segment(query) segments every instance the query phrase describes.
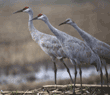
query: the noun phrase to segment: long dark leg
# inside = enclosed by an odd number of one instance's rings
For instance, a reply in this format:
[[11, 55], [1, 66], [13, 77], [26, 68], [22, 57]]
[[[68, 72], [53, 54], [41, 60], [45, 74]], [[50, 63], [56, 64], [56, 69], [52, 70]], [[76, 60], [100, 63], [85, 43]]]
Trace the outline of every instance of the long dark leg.
[[101, 80], [101, 88], [103, 84], [103, 77], [102, 68], [100, 68], [100, 72]]
[[108, 79], [108, 73], [106, 65], [107, 67], [106, 62], [105, 60], [101, 58], [101, 61], [105, 68], [106, 75], [105, 73], [107, 81], [107, 87], [109, 87], [108, 82], [109, 82]]
[[54, 68], [55, 80], [55, 85], [56, 83], [56, 79], [57, 69], [56, 64], [57, 63], [53, 62], [54, 64]]
[[75, 90], [76, 78], [77, 74], [76, 65], [75, 66], [75, 76], [74, 83], [74, 87], [73, 91], [75, 94]]
[[102, 68], [100, 68], [101, 75], [100, 73], [101, 77], [101, 95], [104, 95], [103, 88], [103, 75]]
[[76, 65], [75, 67], [75, 85], [76, 83], [76, 78], [77, 74]]
[[106, 65], [105, 67], [106, 75], [107, 83], [107, 87], [109, 87], [108, 82], [109, 82], [108, 79], [108, 73]]
[[70, 71], [66, 64], [64, 63], [63, 59], [60, 59], [60, 60], [64, 65], [66, 68], [71, 80], [72, 84], [74, 83], [73, 80], [72, 75], [71, 77]]
[[80, 76], [81, 88], [81, 95], [82, 93], [82, 71], [80, 65], [79, 67], [79, 72]]
[[76, 95], [75, 90], [76, 78], [77, 74], [76, 63], [78, 63], [74, 60], [70, 60], [72, 59], [69, 60], [73, 63], [71, 64], [74, 64], [74, 69], [75, 67], [74, 71], [75, 69], [75, 73], [74, 86], [73, 91], [73, 95]]

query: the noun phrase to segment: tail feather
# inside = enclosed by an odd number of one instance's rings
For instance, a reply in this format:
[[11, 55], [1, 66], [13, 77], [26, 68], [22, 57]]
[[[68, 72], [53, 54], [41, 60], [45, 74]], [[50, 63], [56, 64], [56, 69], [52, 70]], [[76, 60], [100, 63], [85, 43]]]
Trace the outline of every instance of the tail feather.
[[97, 56], [97, 60], [96, 61], [97, 65], [96, 69], [97, 69], [98, 72], [102, 66], [101, 63], [101, 61], [98, 55]]
[[94, 62], [93, 61], [91, 65], [94, 65], [96, 67], [97, 71], [99, 71], [101, 67], [101, 61], [98, 55], [94, 56], [95, 59]]

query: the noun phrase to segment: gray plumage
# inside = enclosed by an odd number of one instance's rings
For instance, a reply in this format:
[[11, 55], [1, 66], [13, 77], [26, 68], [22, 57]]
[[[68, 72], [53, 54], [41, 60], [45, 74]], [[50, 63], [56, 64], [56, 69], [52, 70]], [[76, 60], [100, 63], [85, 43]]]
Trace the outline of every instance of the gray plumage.
[[[44, 21], [47, 25], [51, 31], [52, 31], [59, 41], [63, 49], [64, 53], [68, 56], [71, 61], [75, 66], [76, 69], [76, 65], [78, 65], [80, 69], [80, 74], [81, 84], [81, 88], [82, 86], [82, 72], [80, 67], [81, 63], [87, 63], [92, 65], [93, 64], [97, 66], [97, 70], [100, 70], [101, 66], [100, 58], [91, 50], [89, 46], [86, 45], [86, 43], [80, 40], [79, 39], [69, 35], [57, 29], [51, 25], [46, 15], [42, 14], [39, 15], [31, 20], [35, 20], [36, 19]], [[76, 80], [75, 78], [74, 87], [75, 89], [75, 84]], [[75, 77], [77, 73], [75, 68], [75, 74], [76, 72]]]
[[88, 33], [78, 27], [76, 23], [69, 18], [67, 19], [65, 19], [67, 20], [59, 25], [65, 24], [69, 24], [73, 26], [78, 32], [87, 44], [97, 55], [98, 53], [98, 55], [101, 59], [101, 61], [105, 68], [107, 80], [107, 86], [108, 84], [108, 74], [106, 65], [106, 61], [109, 65], [110, 63], [109, 64], [110, 60], [110, 45], [108, 45], [108, 44], [97, 39]]
[[38, 43], [38, 44], [44, 52], [50, 56], [54, 64], [55, 79], [55, 85], [56, 83], [56, 74], [57, 70], [55, 60], [56, 58], [60, 60], [64, 65], [66, 67], [67, 71], [68, 72], [72, 82], [73, 84], [73, 82], [70, 72], [68, 68], [64, 62], [63, 60], [64, 58], [68, 58], [62, 49], [62, 48], [59, 42], [55, 36], [50, 35], [43, 33], [39, 31], [35, 28], [31, 19], [33, 18], [33, 12], [31, 8], [30, 7], [26, 7], [18, 11], [14, 12], [14, 14], [17, 13], [21, 12], [25, 12], [29, 14], [29, 21], [28, 22], [29, 30], [33, 40], [37, 43]]

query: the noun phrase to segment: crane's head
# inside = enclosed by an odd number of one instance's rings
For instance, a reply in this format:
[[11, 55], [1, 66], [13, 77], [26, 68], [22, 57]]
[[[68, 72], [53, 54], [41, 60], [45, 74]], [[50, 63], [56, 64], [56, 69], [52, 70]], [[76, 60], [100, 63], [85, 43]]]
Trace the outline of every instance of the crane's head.
[[13, 13], [13, 14], [22, 12], [26, 12], [26, 13], [30, 11], [30, 7], [24, 7], [24, 8]]
[[43, 21], [47, 20], [47, 16], [43, 14], [39, 14], [38, 16], [32, 19], [33, 20], [43, 20]]
[[65, 20], [67, 21], [62, 22], [64, 23], [59, 24], [59, 26], [65, 24], [75, 23], [69, 18], [67, 19]]

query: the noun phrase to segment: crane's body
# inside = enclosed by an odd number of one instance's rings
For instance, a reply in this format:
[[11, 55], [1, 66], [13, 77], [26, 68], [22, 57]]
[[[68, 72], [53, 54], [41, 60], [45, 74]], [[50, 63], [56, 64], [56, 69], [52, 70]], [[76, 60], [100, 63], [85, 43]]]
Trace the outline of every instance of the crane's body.
[[[36, 30], [35, 32], [31, 32], [32, 39], [37, 43], [38, 43], [42, 50], [52, 58], [52, 60], [55, 60], [57, 58], [58, 59], [67, 58], [66, 54], [64, 53], [60, 44], [59, 43], [59, 42], [55, 36], [50, 35], [42, 33], [38, 33], [37, 32]], [[40, 36], [38, 35], [40, 34]]]
[[[110, 62], [110, 45], [108, 45], [108, 44], [97, 39], [83, 30], [78, 27], [75, 23], [70, 24], [75, 28], [84, 40], [92, 50], [100, 56], [100, 58], [108, 59]], [[110, 63], [109, 62], [109, 64], [110, 64]]]
[[64, 22], [59, 25], [65, 24], [69, 24], [75, 28], [84, 40], [91, 49], [100, 57], [101, 61], [105, 68], [107, 81], [107, 86], [108, 84], [108, 74], [106, 65], [106, 61], [109, 65], [110, 63], [109, 64], [110, 60], [110, 45], [108, 45], [108, 44], [97, 39], [91, 35], [80, 28], [79, 28], [75, 22], [74, 22], [69, 18]]
[[56, 83], [56, 76], [57, 70], [55, 60], [56, 58], [60, 60], [64, 65], [66, 67], [67, 71], [68, 72], [72, 82], [73, 84], [73, 82], [69, 69], [66, 65], [63, 60], [64, 58], [68, 58], [64, 52], [59, 42], [55, 36], [50, 35], [43, 33], [39, 31], [35, 28], [31, 19], [33, 18], [33, 12], [31, 8], [30, 7], [26, 7], [21, 10], [14, 12], [14, 14], [17, 13], [21, 12], [25, 12], [29, 14], [29, 21], [28, 22], [29, 30], [33, 40], [37, 43], [38, 43], [38, 44], [44, 52], [50, 56], [52, 60], [52, 61], [54, 64], [55, 79], [55, 85]]
[[[44, 21], [55, 36], [56, 36], [60, 43], [64, 52], [75, 66], [75, 76], [77, 75], [76, 66], [77, 64], [79, 67], [80, 71], [81, 87], [82, 89], [82, 72], [80, 66], [82, 63], [87, 63], [92, 65], [92, 64], [96, 66], [97, 70], [100, 70], [101, 69], [101, 65], [100, 58], [91, 50], [89, 46], [86, 45], [86, 43], [80, 40], [79, 39], [69, 35], [57, 29], [51, 25], [46, 15], [42, 14], [39, 14], [38, 16], [32, 19], [33, 20], [37, 19], [40, 20]], [[75, 84], [76, 80], [75, 78], [74, 87], [75, 89]]]

